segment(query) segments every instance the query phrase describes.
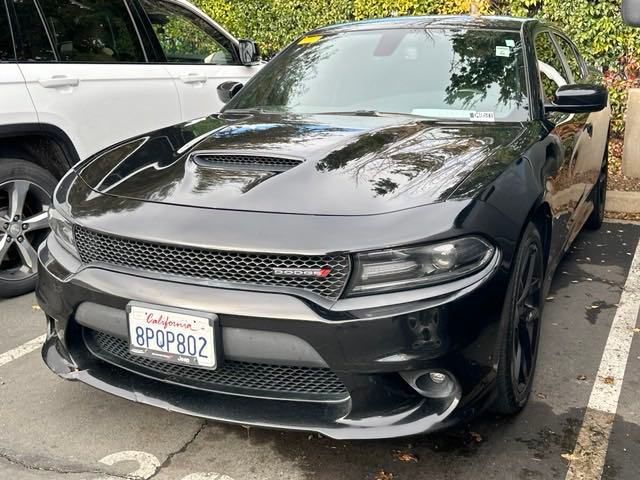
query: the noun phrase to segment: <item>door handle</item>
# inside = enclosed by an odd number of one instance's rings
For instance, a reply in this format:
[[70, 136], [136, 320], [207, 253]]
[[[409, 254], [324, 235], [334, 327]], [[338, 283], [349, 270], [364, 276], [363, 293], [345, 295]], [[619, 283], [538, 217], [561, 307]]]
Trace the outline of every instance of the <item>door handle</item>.
[[55, 75], [51, 77], [46, 79], [40, 79], [39, 84], [46, 88], [50, 88], [73, 87], [78, 86], [80, 80], [76, 78], [67, 77], [66, 75]]
[[207, 76], [203, 74], [193, 73], [189, 73], [186, 75], [180, 76], [180, 80], [184, 83], [188, 84], [199, 83], [206, 83], [207, 79]]

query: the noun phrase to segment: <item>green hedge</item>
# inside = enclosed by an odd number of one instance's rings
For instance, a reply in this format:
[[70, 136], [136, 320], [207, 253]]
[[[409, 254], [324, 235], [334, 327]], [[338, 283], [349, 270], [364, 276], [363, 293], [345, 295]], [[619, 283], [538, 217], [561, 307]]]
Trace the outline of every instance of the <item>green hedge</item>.
[[[620, 152], [624, 125], [623, 117], [627, 88], [639, 86], [637, 60], [640, 56], [640, 30], [624, 26], [620, 14], [620, 0], [475, 0], [480, 12], [521, 16], [535, 16], [544, 18], [560, 26], [577, 44], [589, 63], [603, 69], [609, 85], [614, 113], [613, 133], [614, 137], [612, 169], [617, 170], [619, 163], [616, 159]], [[470, 0], [327, 0], [314, 2], [298, 0], [192, 0], [213, 18], [238, 37], [255, 39], [261, 46], [266, 56], [272, 55], [299, 35], [316, 27], [333, 23], [393, 15], [469, 13]]]

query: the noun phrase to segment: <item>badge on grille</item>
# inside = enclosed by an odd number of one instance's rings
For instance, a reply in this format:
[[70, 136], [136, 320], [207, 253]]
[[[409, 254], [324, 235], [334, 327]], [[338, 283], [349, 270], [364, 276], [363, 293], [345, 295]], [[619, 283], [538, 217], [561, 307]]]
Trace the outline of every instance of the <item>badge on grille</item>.
[[332, 270], [331, 267], [325, 267], [317, 269], [295, 268], [278, 267], [276, 268], [272, 268], [272, 271], [275, 276], [294, 277], [308, 277], [325, 278], [329, 276]]

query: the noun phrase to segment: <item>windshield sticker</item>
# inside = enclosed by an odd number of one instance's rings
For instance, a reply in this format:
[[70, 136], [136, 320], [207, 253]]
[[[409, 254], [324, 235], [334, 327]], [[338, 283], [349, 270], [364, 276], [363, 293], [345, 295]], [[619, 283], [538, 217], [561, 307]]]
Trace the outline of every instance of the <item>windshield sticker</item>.
[[511, 48], [507, 46], [496, 46], [496, 56], [501, 57], [509, 57], [511, 54]]
[[321, 39], [323, 37], [320, 35], [309, 35], [311, 36], [306, 36], [299, 41], [298, 44], [300, 45], [311, 44], [315, 43]]
[[472, 112], [474, 111], [470, 112], [470, 121], [485, 122], [495, 122], [495, 113], [493, 112]]
[[506, 39], [505, 42], [506, 46], [511, 47], [515, 47], [515, 40], [511, 39]]

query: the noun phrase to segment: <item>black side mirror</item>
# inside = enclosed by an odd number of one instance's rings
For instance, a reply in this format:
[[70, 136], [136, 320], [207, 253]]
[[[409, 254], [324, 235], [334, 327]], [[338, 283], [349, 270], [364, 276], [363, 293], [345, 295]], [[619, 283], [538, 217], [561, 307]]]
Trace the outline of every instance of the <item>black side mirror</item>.
[[260, 51], [258, 45], [254, 41], [250, 40], [243, 39], [239, 40], [238, 51], [241, 63], [246, 66], [256, 65], [261, 62], [261, 58]]
[[608, 91], [603, 85], [572, 84], [562, 86], [557, 89], [553, 103], [545, 105], [545, 111], [550, 112], [576, 113], [587, 112], [596, 112], [606, 108], [608, 101]]
[[628, 25], [636, 27], [640, 26], [640, 0], [623, 0], [622, 5], [622, 14], [624, 22]]
[[231, 81], [220, 83], [217, 88], [217, 93], [219, 98], [223, 103], [227, 103], [240, 91], [243, 86], [243, 84], [239, 82]]

